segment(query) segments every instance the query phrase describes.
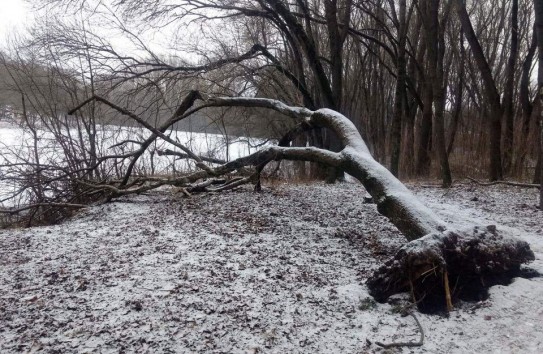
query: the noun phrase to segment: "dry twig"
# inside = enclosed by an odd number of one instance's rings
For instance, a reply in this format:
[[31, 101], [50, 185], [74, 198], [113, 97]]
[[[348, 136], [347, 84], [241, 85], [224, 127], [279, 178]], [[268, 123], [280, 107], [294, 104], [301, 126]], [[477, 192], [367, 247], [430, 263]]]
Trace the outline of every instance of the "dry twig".
[[408, 315], [411, 315], [415, 320], [419, 330], [420, 334], [420, 336], [419, 341], [415, 342], [396, 342], [385, 344], [381, 342], [375, 342], [376, 344], [377, 345], [386, 349], [392, 348], [395, 347], [418, 347], [423, 345], [424, 343], [424, 338], [425, 336], [423, 328], [415, 314], [409, 311]]

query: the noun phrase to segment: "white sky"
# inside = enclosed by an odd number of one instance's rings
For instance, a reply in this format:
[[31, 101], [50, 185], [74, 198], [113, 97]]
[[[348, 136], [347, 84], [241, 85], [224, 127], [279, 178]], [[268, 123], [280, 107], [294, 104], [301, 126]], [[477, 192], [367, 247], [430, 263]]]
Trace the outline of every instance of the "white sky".
[[5, 46], [7, 37], [15, 32], [23, 30], [26, 27], [32, 22], [32, 18], [30, 9], [30, 5], [23, 0], [0, 0], [0, 48]]
[[[32, 0], [0, 0], [0, 50], [6, 49], [8, 40], [18, 33], [25, 34], [25, 30], [31, 27], [34, 23], [35, 13], [32, 8]], [[173, 27], [169, 28], [167, 26], [153, 35], [144, 34], [145, 43], [157, 53], [167, 54], [170, 46], [169, 41], [174, 32]], [[103, 36], [113, 44], [118, 51], [134, 54], [138, 52], [125, 36], [120, 34], [114, 30], [108, 29], [104, 27], [91, 28], [91, 30]], [[186, 36], [195, 31], [196, 26], [190, 31], [186, 30]], [[102, 3], [108, 5], [111, 0], [107, 0]], [[137, 27], [131, 29], [136, 32]], [[129, 26], [134, 24], [128, 23]], [[189, 57], [186, 53], [182, 53]]]

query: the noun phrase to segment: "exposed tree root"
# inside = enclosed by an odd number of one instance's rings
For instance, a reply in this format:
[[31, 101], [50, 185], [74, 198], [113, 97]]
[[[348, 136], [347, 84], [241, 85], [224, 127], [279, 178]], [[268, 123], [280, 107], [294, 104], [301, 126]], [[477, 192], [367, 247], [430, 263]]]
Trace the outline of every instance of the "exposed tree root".
[[526, 242], [504, 235], [502, 231], [498, 231], [494, 225], [485, 227], [474, 227], [469, 229], [432, 233], [417, 240], [410, 242], [401, 248], [394, 257], [374, 272], [367, 282], [371, 294], [377, 301], [384, 302], [393, 294], [409, 290], [412, 286], [411, 292], [421, 311], [430, 312], [449, 310], [456, 299], [472, 300], [483, 294], [490, 285], [505, 282], [520, 271], [521, 264], [534, 260], [534, 255]]

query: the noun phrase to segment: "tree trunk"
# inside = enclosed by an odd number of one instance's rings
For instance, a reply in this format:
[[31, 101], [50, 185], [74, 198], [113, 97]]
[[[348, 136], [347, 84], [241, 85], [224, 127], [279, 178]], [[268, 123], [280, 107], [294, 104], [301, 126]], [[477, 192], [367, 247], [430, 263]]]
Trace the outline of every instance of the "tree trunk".
[[[415, 171], [415, 175], [420, 176], [428, 176], [431, 162], [429, 153], [431, 148], [432, 117], [433, 117], [432, 111], [433, 99], [432, 83], [428, 77], [427, 64], [426, 66], [426, 70], [419, 71], [420, 82], [422, 82], [421, 87], [422, 102], [420, 123], [418, 131], [416, 151]], [[427, 62], [428, 40], [428, 31], [425, 30], [423, 40], [422, 40], [417, 58], [418, 63], [424, 63], [425, 57]]]
[[514, 109], [513, 100], [515, 84], [515, 69], [518, 53], [518, 0], [512, 0], [511, 11], [511, 34], [510, 53], [507, 64], [506, 71], [506, 80], [504, 89], [503, 104], [503, 119], [502, 123], [503, 147], [503, 167], [506, 172], [510, 173], [513, 155], [514, 121]]
[[[318, 163], [310, 163], [310, 178], [318, 180], [326, 180], [329, 172], [328, 167], [322, 164]], [[324, 129], [316, 129], [308, 133], [308, 140], [310, 146], [314, 146], [320, 148], [325, 148], [324, 133], [325, 135]]]
[[460, 120], [462, 111], [462, 107], [464, 80], [465, 70], [464, 66], [465, 64], [465, 60], [464, 37], [462, 29], [460, 32], [459, 47], [458, 79], [455, 95], [454, 102], [454, 108], [453, 108], [451, 124], [449, 129], [450, 133], [448, 146], [447, 149], [447, 154], [450, 155], [453, 149], [454, 143]]
[[[478, 281], [483, 278], [491, 285], [493, 279], [500, 279], [505, 275], [517, 272], [521, 264], [534, 260], [534, 255], [527, 243], [506, 235], [494, 225], [482, 227], [478, 226], [457, 230], [449, 227], [441, 219], [425, 206], [389, 171], [372, 158], [361, 136], [351, 121], [340, 114], [328, 109], [322, 109], [314, 112], [308, 111], [295, 111], [273, 102], [260, 100], [260, 105], [305, 119], [305, 123], [316, 127], [325, 127], [335, 132], [344, 147], [339, 153], [319, 151], [284, 151], [271, 150], [270, 154], [276, 159], [285, 158], [319, 160], [344, 170], [356, 178], [362, 183], [377, 205], [377, 210], [388, 218], [406, 237], [409, 241], [393, 258], [375, 272], [368, 281], [370, 292], [377, 300], [383, 301], [396, 292], [404, 291], [410, 286], [420, 308], [432, 310], [437, 307], [450, 309], [455, 298], [467, 295], [462, 292], [449, 291], [456, 288], [449, 284], [449, 273], [459, 287], [472, 287], [474, 278]], [[232, 104], [255, 105], [254, 100], [242, 99], [218, 99], [217, 104]]]
[[429, 153], [431, 148], [432, 142], [431, 138], [432, 134], [432, 118], [433, 94], [432, 85], [426, 77], [423, 86], [423, 104], [422, 115], [418, 132], [418, 141], [415, 174], [418, 176], [428, 176], [431, 162]]
[[[426, 3], [427, 9], [426, 13], [427, 27], [426, 25], [428, 46], [427, 52], [428, 62], [428, 78], [432, 86], [433, 94], [433, 110], [434, 118], [433, 123], [434, 137], [433, 144], [436, 150], [439, 160], [443, 187], [449, 187], [452, 183], [452, 178], [445, 146], [444, 118], [443, 114], [445, 108], [446, 84], [444, 80], [443, 64], [445, 51], [444, 31], [441, 30], [439, 20], [439, 12], [440, 0], [428, 0]], [[445, 17], [442, 22], [447, 22]]]
[[520, 150], [515, 160], [515, 165], [514, 170], [518, 171], [523, 168], [526, 156], [528, 153], [528, 141], [530, 133], [530, 125], [533, 109], [532, 99], [530, 96], [530, 76], [533, 62], [537, 47], [537, 33], [535, 28], [534, 28], [530, 45], [525, 59], [522, 65], [522, 71], [520, 83], [519, 98], [522, 111], [522, 116], [521, 131], [519, 136], [520, 140], [518, 144]]
[[468, 14], [463, 0], [455, 0], [456, 8], [458, 16], [467, 40], [469, 44], [475, 61], [479, 69], [483, 83], [484, 93], [487, 100], [486, 104], [490, 107], [490, 115], [488, 120], [489, 136], [489, 179], [492, 181], [503, 179], [501, 144], [501, 121], [503, 113], [500, 96], [493, 78], [491, 70], [480, 43], [475, 33]]
[[540, 115], [539, 120], [540, 137], [539, 146], [539, 181], [541, 185], [540, 190], [540, 211], [543, 211], [543, 2], [540, 0], [534, 0], [534, 4], [536, 21], [536, 29], [537, 35], [539, 67], [538, 70], [538, 91]]
[[397, 71], [394, 106], [390, 138], [391, 146], [390, 170], [394, 176], [399, 176], [399, 167], [401, 152], [401, 130], [402, 116], [404, 111], [406, 78], [407, 73], [406, 62], [407, 23], [406, 22], [406, 0], [399, 0], [399, 7], [398, 46]]

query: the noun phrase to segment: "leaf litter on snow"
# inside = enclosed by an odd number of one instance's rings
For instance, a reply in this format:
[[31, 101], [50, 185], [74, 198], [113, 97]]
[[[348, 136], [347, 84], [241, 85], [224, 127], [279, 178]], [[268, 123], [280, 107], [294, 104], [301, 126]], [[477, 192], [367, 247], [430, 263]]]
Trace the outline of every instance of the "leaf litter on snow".
[[[369, 297], [364, 283], [368, 275], [404, 243], [405, 239], [387, 219], [377, 213], [375, 205], [363, 203], [364, 190], [359, 184], [344, 183], [335, 185], [280, 185], [255, 194], [248, 187], [227, 193], [196, 195], [188, 199], [165, 191], [122, 199], [115, 202], [90, 208], [61, 225], [0, 232], [0, 353], [44, 351], [54, 352], [245, 353], [308, 353], [359, 353], [384, 351], [373, 342], [417, 341], [419, 334], [412, 318], [399, 316], [398, 312], [408, 301], [407, 296], [396, 296], [387, 304], [377, 304]], [[515, 279], [512, 285], [493, 287], [489, 300], [462, 304], [448, 317], [418, 315], [426, 334], [424, 347], [391, 350], [410, 352], [538, 352], [542, 351], [543, 289], [541, 278]], [[543, 273], [542, 254], [541, 214], [531, 208], [536, 192], [512, 187], [499, 188], [460, 186], [447, 191], [413, 186], [422, 200], [450, 222], [461, 223], [503, 224], [531, 243], [537, 260], [530, 266]]]

